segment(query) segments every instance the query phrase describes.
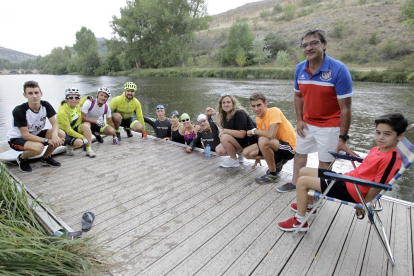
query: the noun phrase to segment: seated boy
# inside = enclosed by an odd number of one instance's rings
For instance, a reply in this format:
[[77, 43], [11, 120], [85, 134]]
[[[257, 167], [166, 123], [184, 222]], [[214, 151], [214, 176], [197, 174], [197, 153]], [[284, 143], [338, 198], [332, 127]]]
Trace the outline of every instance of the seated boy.
[[[403, 139], [405, 135], [405, 131], [408, 125], [407, 121], [402, 114], [396, 113], [381, 116], [375, 120], [376, 127], [375, 140], [377, 146], [372, 148], [359, 167], [345, 174], [349, 176], [384, 184], [388, 183], [398, 171], [401, 165], [401, 158], [396, 147], [399, 141]], [[307, 195], [309, 188], [323, 193], [328, 186], [331, 180], [325, 179], [323, 173], [327, 170], [312, 168], [301, 168], [296, 190], [297, 198], [297, 203], [291, 205], [292, 209], [297, 212], [295, 216], [283, 222], [278, 223], [279, 228], [285, 231], [295, 231], [304, 219], [306, 212], [311, 210], [313, 206], [313, 198]], [[328, 193], [327, 196], [351, 202], [361, 202], [353, 183], [337, 181]], [[359, 185], [358, 186], [364, 198], [367, 202], [372, 201], [381, 190]], [[299, 231], [308, 231], [308, 223], [305, 223]]]

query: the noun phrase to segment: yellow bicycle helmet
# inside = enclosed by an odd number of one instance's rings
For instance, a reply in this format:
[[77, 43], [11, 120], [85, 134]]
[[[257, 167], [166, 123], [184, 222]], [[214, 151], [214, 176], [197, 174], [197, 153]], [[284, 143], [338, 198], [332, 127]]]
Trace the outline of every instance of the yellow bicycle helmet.
[[126, 83], [125, 83], [124, 87], [124, 91], [131, 90], [136, 91], [137, 89], [137, 85], [133, 82], [128, 82]]

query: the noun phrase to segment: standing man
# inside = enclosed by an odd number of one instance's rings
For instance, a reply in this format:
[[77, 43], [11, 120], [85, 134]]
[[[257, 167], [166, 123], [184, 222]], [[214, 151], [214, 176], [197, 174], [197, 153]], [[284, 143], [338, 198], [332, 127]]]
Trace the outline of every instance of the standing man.
[[[28, 81], [24, 83], [24, 91], [23, 96], [29, 101], [14, 108], [13, 115], [12, 127], [7, 136], [8, 142], [12, 149], [23, 152], [16, 158], [20, 171], [25, 172], [31, 172], [32, 170], [28, 158], [41, 154], [45, 146], [48, 147], [41, 159], [41, 162], [52, 167], [58, 167], [62, 165], [53, 159], [51, 155], [53, 151], [64, 143], [65, 133], [59, 128], [55, 118], [56, 113], [52, 106], [46, 101], [41, 100], [43, 94], [37, 81]], [[46, 117], [52, 126], [52, 129], [44, 129], [46, 122]]]
[[[112, 120], [111, 110], [107, 104], [107, 100], [112, 95], [109, 89], [105, 87], [100, 87], [98, 91], [96, 98], [91, 100], [86, 97], [83, 98], [80, 103], [81, 107], [82, 119], [83, 122], [89, 122], [91, 125], [91, 129], [92, 133], [96, 138], [99, 143], [103, 143], [103, 138], [98, 134], [96, 132], [114, 136], [113, 137], [113, 144], [119, 144], [118, 137], [116, 136], [114, 124]], [[109, 125], [104, 122], [106, 122], [106, 118]]]
[[255, 165], [260, 162], [260, 159], [265, 159], [269, 169], [265, 175], [255, 179], [258, 184], [266, 184], [276, 182], [278, 179], [278, 174], [282, 169], [283, 165], [289, 160], [293, 159], [295, 154], [295, 141], [296, 137], [294, 129], [291, 123], [286, 118], [280, 109], [276, 107], [271, 108], [267, 108], [268, 102], [264, 94], [255, 92], [250, 97], [250, 104], [252, 109], [255, 114], [257, 127], [247, 131], [247, 136], [258, 135], [258, 142], [247, 147], [242, 151], [245, 158], [252, 159], [256, 159]]
[[296, 66], [294, 88], [295, 92], [294, 103], [297, 120], [297, 128], [296, 153], [294, 162], [293, 180], [277, 188], [279, 192], [295, 191], [300, 169], [306, 166], [308, 153], [318, 152], [319, 168], [327, 169], [333, 158], [327, 151], [338, 151], [342, 150], [349, 154], [356, 156], [354, 152], [349, 149], [346, 142], [349, 138], [348, 133], [351, 121], [352, 78], [349, 71], [343, 63], [329, 57], [326, 53], [327, 41], [323, 30], [307, 30], [301, 38], [301, 44], [306, 60]]
[[156, 108], [157, 117], [159, 118], [155, 119], [149, 118], [144, 116], [144, 121], [153, 127], [154, 131], [155, 131], [156, 137], [164, 139], [164, 138], [168, 138], [165, 140], [168, 140], [171, 135], [171, 123], [169, 119], [165, 117], [165, 109], [163, 105], [159, 104]]
[[[109, 106], [113, 113], [112, 115], [117, 137], [120, 142], [121, 139], [119, 127], [122, 126], [126, 132], [128, 137], [132, 137], [131, 129], [137, 132], [141, 132], [143, 138], [147, 138], [147, 134], [145, 131], [145, 125], [140, 102], [134, 97], [135, 93], [137, 89], [137, 85], [132, 82], [127, 82], [124, 86], [124, 92], [123, 94], [112, 99]], [[131, 116], [134, 112], [138, 120], [133, 120]]]

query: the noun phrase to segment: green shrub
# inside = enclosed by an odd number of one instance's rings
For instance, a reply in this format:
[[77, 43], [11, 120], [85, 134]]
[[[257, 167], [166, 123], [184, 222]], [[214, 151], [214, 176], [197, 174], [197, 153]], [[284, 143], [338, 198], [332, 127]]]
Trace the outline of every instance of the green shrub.
[[373, 32], [375, 33], [372, 33], [369, 39], [369, 44], [374, 45], [376, 45], [380, 43], [380, 38], [378, 36], [377, 32]]
[[275, 7], [274, 5], [273, 12], [275, 14], [279, 13], [283, 11], [283, 7], [279, 4], [278, 3]]
[[313, 9], [311, 8], [306, 8], [299, 10], [299, 11], [297, 15], [298, 17], [302, 17], [313, 13]]
[[263, 18], [269, 17], [271, 14], [271, 12], [266, 10], [264, 11], [263, 11], [260, 13], [260, 17]]
[[285, 51], [279, 51], [277, 54], [277, 56], [276, 61], [277, 65], [285, 67], [288, 65], [289, 61], [289, 54]]
[[336, 24], [333, 28], [333, 30], [331, 34], [332, 37], [340, 39], [343, 38], [344, 35], [346, 30], [346, 24], [342, 22], [343, 23]]
[[284, 8], [284, 19], [288, 21], [290, 21], [294, 19], [296, 14], [297, 6], [296, 4], [286, 4]]

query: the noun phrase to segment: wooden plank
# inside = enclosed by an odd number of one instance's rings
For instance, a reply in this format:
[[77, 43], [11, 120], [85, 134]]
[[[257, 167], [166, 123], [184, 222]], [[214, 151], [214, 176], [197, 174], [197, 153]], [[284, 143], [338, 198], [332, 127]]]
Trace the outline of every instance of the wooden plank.
[[[257, 264], [269, 251], [274, 243], [275, 236], [280, 230], [274, 229], [275, 223], [283, 212], [284, 208], [289, 205], [295, 193], [289, 193], [287, 194], [276, 194], [277, 197], [275, 201], [249, 225], [229, 243], [224, 247], [207, 263], [202, 267], [200, 271], [197, 271], [197, 275], [233, 275], [248, 274], [252, 272]], [[239, 270], [236, 273], [235, 269]]]
[[[355, 215], [353, 217], [352, 225], [350, 226], [348, 236], [343, 247], [337, 266], [334, 272], [334, 275], [356, 275], [360, 274], [361, 269], [364, 258], [367, 245], [368, 239], [370, 232], [370, 224], [366, 218], [362, 220], [357, 219]], [[350, 209], [354, 212], [354, 209], [350, 207], [347, 208]]]
[[[381, 244], [375, 231], [371, 225], [370, 233], [368, 240], [366, 252], [361, 271], [361, 275], [387, 275], [388, 265], [388, 259]], [[392, 211], [394, 203], [383, 201], [384, 208], [382, 212], [379, 213], [379, 215], [386, 228], [387, 233], [388, 237], [390, 232], [391, 226], [391, 218], [393, 210]]]
[[323, 240], [323, 242], [317, 250], [314, 255], [314, 259], [311, 264], [307, 273], [311, 275], [332, 275], [334, 272], [344, 244], [348, 237], [348, 233], [354, 216], [354, 209], [341, 204], [338, 212]]
[[[242, 199], [239, 199], [238, 202], [222, 213], [198, 231], [194, 233], [184, 241], [164, 255], [160, 257], [158, 248], [154, 248], [154, 250], [150, 250], [142, 254], [141, 258], [134, 263], [135, 269], [140, 269], [143, 267], [143, 263], [150, 261], [152, 264], [154, 256], [159, 256], [158, 260], [139, 274], [145, 275], [159, 275], [167, 272], [183, 261], [196, 250], [209, 240], [213, 236], [224, 228], [246, 210], [255, 202], [273, 188], [273, 185], [266, 185], [259, 187]], [[198, 221], [196, 224], [205, 223], [202, 221]], [[251, 183], [255, 187], [259, 186], [259, 185]], [[168, 245], [162, 244], [163, 247]]]
[[388, 275], [413, 275], [413, 251], [411, 233], [412, 235], [411, 216], [411, 208], [397, 204], [393, 204], [394, 207], [392, 215], [392, 231], [389, 237], [391, 245], [391, 249], [394, 255], [396, 262], [394, 266], [389, 263], [388, 268]]
[[[203, 272], [209, 275], [209, 273], [218, 274], [217, 265], [210, 266], [212, 259], [226, 247], [243, 232], [248, 228], [252, 227], [253, 222], [259, 217], [264, 215], [269, 208], [281, 195], [271, 190], [262, 197], [253, 202], [251, 206], [213, 236], [206, 242], [171, 271], [168, 272], [169, 275], [193, 275], [209, 263], [210, 270], [209, 272]], [[234, 249], [232, 246], [232, 250], [234, 253]], [[223, 258], [222, 261], [226, 261]]]
[[330, 202], [326, 202], [322, 208], [318, 210], [318, 214], [310, 223], [310, 228], [308, 232], [304, 233], [300, 233], [294, 237], [290, 232], [284, 232], [281, 239], [275, 246], [276, 250], [272, 251], [272, 254], [267, 255], [266, 257], [253, 274], [254, 275], [272, 275], [276, 274], [287, 275], [297, 275], [306, 274], [314, 259], [314, 255], [325, 237], [325, 235], [336, 215], [340, 205]]

